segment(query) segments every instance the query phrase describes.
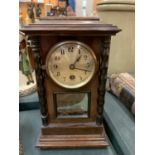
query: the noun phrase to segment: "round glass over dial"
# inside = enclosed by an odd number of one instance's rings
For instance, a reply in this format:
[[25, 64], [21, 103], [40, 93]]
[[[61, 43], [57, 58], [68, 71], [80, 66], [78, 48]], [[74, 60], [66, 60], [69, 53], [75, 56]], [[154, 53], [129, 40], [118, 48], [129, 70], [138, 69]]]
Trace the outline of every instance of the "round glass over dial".
[[47, 56], [46, 63], [46, 69], [48, 74], [54, 82], [61, 86], [66, 88], [73, 89], [81, 87], [87, 84], [92, 78], [95, 72], [96, 68], [96, 58], [94, 52], [86, 44], [76, 41], [66, 41], [57, 44], [50, 50]]

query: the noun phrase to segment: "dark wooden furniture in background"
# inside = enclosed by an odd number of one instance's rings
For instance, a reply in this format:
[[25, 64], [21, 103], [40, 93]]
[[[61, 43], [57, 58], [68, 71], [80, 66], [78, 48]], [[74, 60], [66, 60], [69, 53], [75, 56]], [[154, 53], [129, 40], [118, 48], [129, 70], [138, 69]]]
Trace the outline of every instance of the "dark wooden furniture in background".
[[[29, 36], [31, 43], [32, 51], [34, 54], [36, 77], [38, 87], [38, 91], [40, 106], [41, 115], [43, 126], [41, 129], [41, 134], [37, 146], [41, 148], [51, 148], [74, 147], [103, 147], [108, 145], [106, 140], [104, 127], [103, 122], [103, 110], [105, 91], [105, 87], [107, 75], [108, 64], [110, 45], [111, 36], [115, 34], [120, 31], [117, 27], [109, 24], [104, 24], [99, 23], [99, 19], [95, 17], [88, 18], [82, 17], [45, 17], [40, 19], [37, 23], [31, 24], [19, 30]], [[96, 74], [93, 77], [87, 84], [79, 88], [71, 90], [62, 87], [53, 82], [53, 81], [48, 75], [44, 68], [46, 60], [46, 57], [51, 48], [56, 44], [63, 41], [69, 41], [67, 40], [79, 41], [89, 46], [93, 51], [97, 59], [98, 66]], [[89, 114], [87, 118], [58, 118], [56, 114], [57, 112], [55, 107], [54, 96], [55, 92], [65, 93], [70, 92], [78, 93], [81, 92], [90, 92], [90, 106], [88, 109]]]

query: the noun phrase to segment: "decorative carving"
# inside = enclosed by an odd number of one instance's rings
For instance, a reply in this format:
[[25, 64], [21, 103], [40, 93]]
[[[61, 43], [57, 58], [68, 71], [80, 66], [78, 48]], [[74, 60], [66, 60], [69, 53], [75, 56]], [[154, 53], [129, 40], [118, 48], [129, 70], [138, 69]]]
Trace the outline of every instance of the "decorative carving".
[[101, 51], [101, 54], [99, 64], [99, 80], [98, 78], [99, 82], [98, 95], [97, 104], [97, 118], [96, 120], [97, 124], [101, 125], [103, 122], [103, 112], [104, 100], [106, 89], [105, 89], [107, 77], [108, 63], [109, 58], [110, 44], [111, 38], [110, 36], [106, 36], [105, 38], [104, 36], [103, 42], [102, 40], [100, 44], [101, 48], [100, 47]]
[[34, 13], [33, 9], [34, 7], [34, 3], [28, 3], [27, 6], [27, 12], [28, 16], [31, 21], [31, 23], [34, 23]]
[[36, 4], [35, 9], [35, 13], [37, 18], [39, 18], [42, 12], [42, 11], [39, 4]]
[[35, 63], [35, 69], [36, 75], [37, 87], [38, 87], [37, 89], [39, 98], [40, 106], [41, 116], [43, 125], [45, 126], [48, 125], [48, 114], [47, 105], [46, 96], [44, 84], [44, 75], [41, 67], [42, 65], [40, 52], [39, 47], [39, 38], [35, 37], [36, 38], [31, 38], [31, 46], [34, 57]]

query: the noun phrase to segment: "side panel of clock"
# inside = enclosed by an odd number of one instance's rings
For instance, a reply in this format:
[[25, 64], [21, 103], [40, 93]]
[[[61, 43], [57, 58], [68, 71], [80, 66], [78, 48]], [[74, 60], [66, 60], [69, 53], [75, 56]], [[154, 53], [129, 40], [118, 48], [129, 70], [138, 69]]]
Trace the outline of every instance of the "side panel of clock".
[[[84, 43], [88, 45], [94, 52], [98, 60], [100, 59], [100, 53], [99, 49], [100, 43], [100, 38], [90, 37], [73, 37], [47, 36], [43, 36], [40, 38], [41, 50], [42, 64], [45, 64], [46, 58], [47, 55], [50, 49], [56, 44], [60, 42], [70, 40], [79, 41]], [[90, 110], [89, 113], [90, 114], [88, 118], [82, 118], [84, 119], [78, 118], [80, 119], [76, 118], [64, 119], [63, 118], [63, 122], [88, 122], [88, 121], [92, 122], [96, 121], [97, 109], [97, 102], [98, 84], [99, 80], [98, 79], [98, 67], [95, 75], [91, 81], [89, 83], [82, 87], [76, 90], [75, 88], [74, 92], [91, 92], [90, 98], [91, 108], [87, 108]], [[53, 94], [56, 92], [70, 92], [74, 90], [69, 90], [61, 87], [54, 83], [47, 74], [45, 70], [44, 69], [45, 80], [44, 84], [46, 85], [46, 92], [48, 108], [48, 114], [49, 122], [53, 123], [60, 122], [62, 121], [62, 119], [57, 119], [56, 108], [55, 101], [54, 103], [54, 98]]]

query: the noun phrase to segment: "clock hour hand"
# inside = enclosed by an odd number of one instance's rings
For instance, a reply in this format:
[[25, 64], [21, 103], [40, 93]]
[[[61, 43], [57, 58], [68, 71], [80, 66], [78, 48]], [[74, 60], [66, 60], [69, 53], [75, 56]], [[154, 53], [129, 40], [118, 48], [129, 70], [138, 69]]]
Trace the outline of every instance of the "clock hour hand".
[[74, 66], [81, 58], [81, 56], [79, 56], [75, 61], [73, 64]]

